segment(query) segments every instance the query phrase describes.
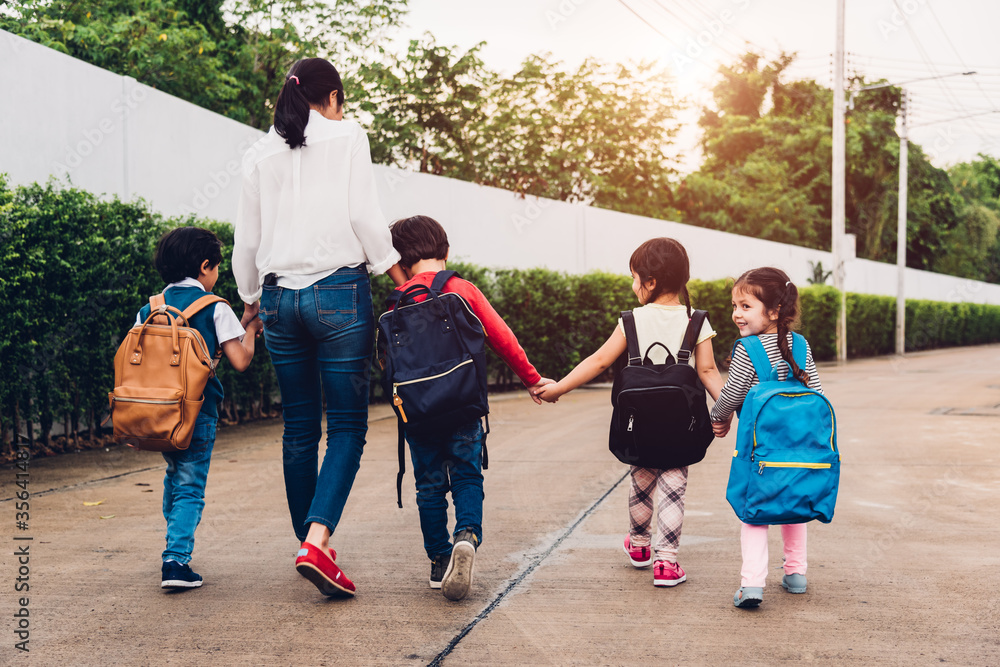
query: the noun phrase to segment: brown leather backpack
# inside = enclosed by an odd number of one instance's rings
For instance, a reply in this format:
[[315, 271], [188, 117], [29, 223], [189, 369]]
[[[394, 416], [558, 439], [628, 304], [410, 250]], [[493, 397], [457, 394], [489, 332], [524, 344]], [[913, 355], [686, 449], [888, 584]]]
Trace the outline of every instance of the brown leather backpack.
[[133, 326], [117, 351], [115, 358], [115, 386], [109, 397], [114, 441], [148, 451], [182, 451], [189, 447], [195, 423], [202, 405], [205, 386], [214, 373], [218, 358], [208, 348], [203, 336], [189, 324], [190, 318], [205, 307], [215, 303], [229, 303], [217, 295], [202, 296], [183, 311], [165, 304], [163, 293], [150, 297], [151, 313], [144, 323]]

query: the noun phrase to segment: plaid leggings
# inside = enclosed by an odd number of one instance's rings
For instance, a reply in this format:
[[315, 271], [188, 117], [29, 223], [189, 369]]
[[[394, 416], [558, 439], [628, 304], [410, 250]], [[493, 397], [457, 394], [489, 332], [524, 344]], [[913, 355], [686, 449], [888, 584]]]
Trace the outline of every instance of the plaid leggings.
[[659, 498], [657, 514], [658, 538], [654, 548], [655, 559], [676, 563], [684, 515], [684, 499], [687, 483], [688, 467], [662, 470], [631, 466], [631, 484], [629, 498], [629, 511], [631, 524], [630, 539], [633, 547], [649, 546], [651, 542], [650, 524], [653, 512], [653, 496], [656, 488], [659, 487]]

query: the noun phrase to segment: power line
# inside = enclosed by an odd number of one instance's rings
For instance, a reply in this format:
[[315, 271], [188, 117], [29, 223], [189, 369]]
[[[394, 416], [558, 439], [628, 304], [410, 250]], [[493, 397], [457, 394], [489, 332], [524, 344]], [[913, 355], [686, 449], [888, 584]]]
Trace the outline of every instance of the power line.
[[[927, 0], [927, 6], [939, 28], [953, 51], [959, 59], [959, 61], [964, 63], [964, 61], [954, 44], [948, 35], [932, 6], [930, 0]], [[978, 81], [974, 79], [974, 83], [978, 86], [983, 95], [992, 108], [996, 108], [996, 105], [979, 83]]]
[[[921, 57], [934, 74], [938, 74], [938, 70], [933, 63], [916, 33], [909, 21], [903, 23], [911, 37], [911, 38]], [[953, 105], [956, 111], [962, 113], [961, 104], [944, 82], [939, 80], [937, 83], [945, 94], [953, 101]], [[971, 121], [971, 125], [975, 126], [980, 140], [987, 141], [983, 134], [984, 132], [983, 128], [974, 121]], [[893, 3], [899, 11], [905, 15], [905, 13], [899, 3], [899, 0], [893, 0]]]
[[630, 6], [623, 0], [618, 0], [620, 4], [621, 4], [650, 28], [662, 37], [676, 46], [678, 46], [676, 42], [666, 34], [662, 32]]

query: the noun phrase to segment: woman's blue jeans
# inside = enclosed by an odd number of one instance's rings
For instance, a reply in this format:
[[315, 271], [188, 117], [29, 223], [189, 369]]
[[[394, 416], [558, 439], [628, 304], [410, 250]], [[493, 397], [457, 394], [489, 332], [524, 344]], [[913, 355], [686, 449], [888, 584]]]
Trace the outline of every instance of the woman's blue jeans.
[[[482, 467], [482, 448], [484, 435], [481, 420], [475, 420], [456, 428], [424, 433], [406, 433], [412, 460], [417, 494], [416, 498], [425, 550], [430, 559], [452, 552], [451, 535], [465, 529], [472, 530], [481, 544], [483, 539], [482, 526], [484, 493]], [[450, 490], [455, 509], [456, 524], [453, 533], [448, 530], [447, 495]]]
[[[265, 285], [261, 297], [260, 314], [264, 327], [265, 342], [274, 366], [281, 395], [284, 421], [283, 446], [283, 466], [286, 495], [296, 539], [304, 541], [310, 523], [317, 522], [335, 532], [359, 467], [367, 430], [369, 379], [373, 346], [374, 324], [369, 277], [364, 265], [344, 268], [306, 288], [297, 290]], [[317, 476], [318, 451], [324, 394], [326, 399], [327, 446], [322, 465]]]

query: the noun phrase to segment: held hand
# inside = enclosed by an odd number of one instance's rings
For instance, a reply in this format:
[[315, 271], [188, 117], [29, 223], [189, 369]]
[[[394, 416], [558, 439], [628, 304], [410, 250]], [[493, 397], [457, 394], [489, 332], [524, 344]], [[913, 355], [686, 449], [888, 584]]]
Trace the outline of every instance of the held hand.
[[713, 422], [712, 425], [713, 431], [716, 437], [721, 438], [725, 437], [731, 428], [732, 416], [731, 414], [725, 422]]
[[246, 329], [251, 321], [258, 317], [260, 305], [259, 301], [250, 304], [244, 303], [244, 312], [241, 318], [241, 325]]
[[559, 388], [559, 383], [551, 383], [538, 388], [532, 392], [536, 400], [540, 399], [550, 403], [555, 403], [564, 392]]
[[532, 399], [536, 404], [541, 405], [542, 401], [537, 397], [537, 393], [541, 390], [541, 388], [547, 385], [553, 384], [555, 381], [551, 379], [543, 377], [535, 384], [528, 387], [529, 395], [530, 393]]
[[260, 336], [263, 328], [263, 324], [259, 317], [256, 317], [250, 321], [245, 327], [247, 335], [252, 335], [256, 337]]

